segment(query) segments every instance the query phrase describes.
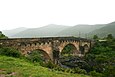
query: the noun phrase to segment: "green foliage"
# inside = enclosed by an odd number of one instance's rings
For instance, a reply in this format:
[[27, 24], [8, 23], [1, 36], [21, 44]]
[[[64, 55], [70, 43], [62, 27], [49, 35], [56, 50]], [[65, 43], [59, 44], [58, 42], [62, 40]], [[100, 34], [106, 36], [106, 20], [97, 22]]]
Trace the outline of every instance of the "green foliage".
[[0, 39], [9, 38], [3, 34], [2, 33], [0, 30]]
[[0, 50], [0, 55], [4, 55], [8, 56], [17, 57], [18, 58], [22, 56], [20, 52], [17, 50], [13, 48], [7, 47], [1, 47]]
[[73, 69], [74, 73], [83, 74], [87, 74], [86, 70], [82, 69], [81, 69], [78, 67]]
[[15, 58], [11, 57], [4, 56], [0, 56], [0, 76], [7, 77], [90, 77], [86, 75], [76, 74], [72, 74], [64, 72], [52, 70], [41, 66], [39, 65], [34, 65], [33, 63], [25, 61], [24, 59]]
[[52, 69], [56, 68], [58, 66], [51, 61], [47, 61], [49, 62], [44, 62], [40, 63], [41, 66], [46, 67]]
[[75, 49], [73, 45], [69, 44], [71, 45], [67, 45], [66, 48], [65, 46], [61, 53], [62, 56], [70, 56], [72, 54], [73, 50], [74, 49]]
[[113, 39], [113, 38], [112, 34], [108, 34], [107, 37], [107, 39]]
[[111, 65], [106, 66], [106, 70], [103, 72], [105, 77], [115, 77], [115, 65], [114, 67], [115, 63], [112, 67]]
[[[115, 71], [115, 39], [111, 36], [113, 35], [108, 35], [108, 37], [107, 41], [96, 41], [95, 45], [93, 45], [95, 46], [91, 48], [91, 51], [86, 54], [85, 57], [81, 58], [74, 58], [74, 56], [70, 55], [72, 56], [64, 56], [60, 58], [63, 60], [60, 60], [62, 64], [67, 66], [71, 68], [75, 67], [74, 68], [73, 70], [72, 68], [72, 73], [77, 73], [88, 74], [92, 76], [93, 77], [115, 77], [115, 73], [114, 75]], [[67, 51], [69, 50], [69, 47], [68, 47], [64, 50]], [[67, 53], [66, 51], [65, 53]]]
[[114, 72], [115, 72], [114, 68], [115, 70], [115, 65], [114, 67], [115, 63], [115, 49], [111, 46], [115, 45], [115, 43], [112, 39], [111, 41], [109, 40], [106, 42], [96, 42], [95, 46], [92, 48], [90, 53], [89, 53], [85, 56], [85, 60], [87, 61], [90, 66], [91, 70], [95, 70], [91, 72], [90, 71], [90, 75], [92, 75], [94, 77], [114, 77], [115, 76]]
[[91, 75], [93, 77], [104, 77], [103, 74], [99, 73], [95, 71], [91, 71], [90, 73], [89, 71], [89, 75]]
[[107, 24], [106, 25], [99, 29], [97, 29], [93, 31], [92, 31], [88, 34], [91, 35], [89, 34], [94, 35], [96, 34], [100, 37], [104, 37], [109, 34], [113, 34], [111, 35], [115, 36], [115, 22]]
[[97, 40], [98, 38], [97, 34], [96, 36], [95, 34], [93, 37], [94, 40]]
[[32, 62], [43, 62], [44, 60], [43, 55], [41, 51], [33, 51], [25, 57], [27, 58], [27, 59]]

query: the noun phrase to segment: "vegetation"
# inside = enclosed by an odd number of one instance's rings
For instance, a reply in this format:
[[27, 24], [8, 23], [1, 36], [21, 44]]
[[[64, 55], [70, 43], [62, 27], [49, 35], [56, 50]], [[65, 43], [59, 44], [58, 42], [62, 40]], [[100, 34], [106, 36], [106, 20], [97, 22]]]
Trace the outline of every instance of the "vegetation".
[[[82, 58], [74, 56], [65, 56], [67, 57], [64, 56], [61, 60], [60, 58], [60, 62], [64, 65], [65, 65], [70, 68], [71, 68], [73, 72], [71, 73], [80, 73], [90, 75], [94, 77], [115, 77], [115, 40], [112, 35], [113, 34], [108, 34], [107, 37], [105, 37], [104, 41], [99, 41], [98, 42], [99, 38], [97, 39], [98, 36], [97, 35], [93, 35], [96, 37], [95, 41], [96, 39], [94, 47], [83, 57]], [[65, 48], [65, 49], [69, 51], [71, 49], [69, 47]], [[77, 69], [77, 71], [75, 70], [73, 69]], [[80, 71], [82, 72], [79, 72]]]
[[85, 61], [89, 64], [90, 68], [87, 70], [92, 71], [96, 71], [91, 74], [98, 73], [102, 74], [101, 75], [101, 76], [106, 77], [115, 77], [115, 72], [114, 74], [115, 70], [115, 48], [114, 50], [115, 46], [115, 42], [111, 34], [110, 33], [107, 37], [107, 41], [101, 42], [97, 41], [95, 45], [92, 49], [91, 52], [88, 53], [85, 57]]
[[71, 77], [89, 77], [85, 75], [75, 74], [73, 74], [65, 72], [58, 71], [46, 68], [39, 65], [39, 63], [37, 64], [32, 63], [27, 61], [27, 60], [16, 58], [4, 56], [0, 56], [0, 77], [68, 77], [66, 76]]
[[112, 34], [108, 34], [107, 39], [113, 39], [113, 35]]
[[97, 40], [98, 38], [97, 34], [96, 36], [95, 34], [93, 37], [94, 40]]
[[41, 51], [36, 51], [38, 50], [34, 51], [33, 51], [26, 56], [27, 59], [32, 62], [43, 62], [44, 60], [44, 59], [43, 55]]
[[62, 49], [61, 56], [69, 56], [74, 52], [72, 51], [76, 48], [72, 45], [71, 44], [67, 45], [63, 50]]
[[[0, 45], [0, 55], [10, 56], [19, 58], [20, 57], [22, 56], [20, 52], [17, 50], [13, 48], [9, 47], [4, 47]], [[2, 33], [0, 30], [0, 39], [9, 38], [3, 34]]]
[[3, 34], [2, 33], [0, 30], [0, 39], [7, 38], [9, 38]]
[[[66, 76], [71, 77], [89, 77], [89, 76], [81, 74], [71, 74], [72, 71], [70, 69], [66, 69], [62, 68], [57, 65], [53, 64], [51, 61], [45, 62], [45, 60], [44, 62], [45, 58], [43, 58], [43, 54], [41, 52], [37, 51], [33, 51], [33, 53], [29, 53], [26, 57], [22, 56], [20, 52], [17, 50], [13, 48], [8, 47], [4, 47], [0, 46], [0, 77], [68, 77]], [[49, 68], [46, 68], [47, 67]]]
[[105, 26], [104, 27], [97, 29], [89, 33], [89, 35], [93, 35], [97, 34], [98, 36], [103, 37], [107, 36], [108, 34], [112, 34], [115, 38], [115, 29], [114, 31], [115, 27], [115, 22], [111, 22], [113, 23], [105, 24]]
[[22, 56], [20, 52], [17, 50], [13, 48], [5, 47], [1, 47], [0, 50], [0, 55], [2, 55], [14, 57], [20, 58]]

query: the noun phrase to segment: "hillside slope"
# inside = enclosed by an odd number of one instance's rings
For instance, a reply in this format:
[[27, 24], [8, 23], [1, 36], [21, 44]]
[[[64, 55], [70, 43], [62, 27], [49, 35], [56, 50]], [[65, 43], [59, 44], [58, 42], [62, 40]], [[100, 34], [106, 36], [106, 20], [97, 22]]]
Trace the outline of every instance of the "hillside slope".
[[69, 28], [69, 26], [65, 26], [59, 25], [51, 24], [43, 27], [37, 28], [28, 29], [19, 33], [16, 34], [11, 37], [44, 37], [55, 36], [56, 34], [57, 33], [65, 29]]
[[59, 37], [64, 36], [75, 36], [79, 37], [77, 36], [84, 37], [91, 37], [96, 34], [97, 34], [97, 35], [102, 37], [107, 35], [108, 34], [113, 34], [115, 37], [115, 30], [114, 32], [115, 26], [115, 22], [114, 22], [107, 24], [103, 24], [89, 25], [85, 24], [83, 25], [67, 26], [59, 25], [51, 24], [43, 27], [37, 28], [33, 28], [27, 29], [23, 28], [25, 29], [18, 29], [20, 30], [15, 29], [10, 31], [3, 31], [4, 34], [10, 37], [17, 38], [28, 38], [43, 37], [56, 37], [54, 36], [58, 37], [61, 36]]
[[79, 36], [79, 32], [80, 34], [80, 36], [85, 37], [86, 34], [96, 29], [98, 29], [105, 26], [104, 24], [100, 25], [99, 24], [97, 25], [77, 25], [70, 28], [64, 30], [58, 33], [57, 35], [64, 36]]
[[0, 56], [0, 77], [89, 77], [89, 76], [77, 74], [63, 73], [65, 72], [53, 71], [51, 70], [43, 67], [39, 65], [35, 65], [26, 61], [22, 59], [15, 58], [3, 56]]
[[78, 36], [80, 31], [81, 35], [81, 36], [85, 36], [86, 33], [87, 35], [87, 33], [92, 31], [96, 29], [98, 29], [105, 26], [106, 25], [101, 24], [103, 25], [81, 25], [71, 26], [67, 26], [59, 25], [51, 24], [43, 27], [30, 29], [25, 30], [14, 35], [11, 37], [21, 37], [25, 38], [25, 37], [29, 38], [30, 36], [30, 38], [35, 37], [48, 37], [63, 36]]
[[23, 27], [19, 27], [19, 28], [9, 30], [5, 30], [1, 31], [7, 36], [10, 37], [18, 33], [28, 29], [28, 28]]
[[89, 35], [93, 35], [91, 36], [96, 35], [97, 35], [101, 37], [104, 37], [108, 35], [109, 34], [113, 34], [111, 35], [115, 36], [115, 22], [111, 22], [113, 23], [105, 24], [107, 25], [99, 29], [97, 29], [89, 33]]

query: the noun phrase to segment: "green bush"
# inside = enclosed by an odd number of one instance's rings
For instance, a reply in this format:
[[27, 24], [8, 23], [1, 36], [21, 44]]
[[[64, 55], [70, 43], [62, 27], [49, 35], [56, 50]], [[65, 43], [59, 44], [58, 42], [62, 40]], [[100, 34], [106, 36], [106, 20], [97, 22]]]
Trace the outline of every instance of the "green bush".
[[[115, 77], [115, 66], [110, 65], [107, 65], [104, 71], [105, 72], [103, 72], [105, 77]], [[115, 63], [113, 64], [115, 65]]]
[[83, 69], [81, 69], [78, 67], [73, 69], [74, 73], [83, 74], [87, 74], [87, 72]]
[[13, 48], [7, 47], [1, 47], [0, 50], [0, 55], [10, 56], [13, 57], [17, 57], [17, 58], [21, 57], [21, 53], [17, 50]]
[[26, 56], [26, 57], [29, 61], [34, 62], [40, 62], [40, 63], [44, 61], [44, 59], [43, 54], [39, 51], [33, 51]]
[[89, 71], [89, 75], [91, 75], [93, 77], [104, 77], [103, 74], [99, 73], [95, 71], [91, 71], [90, 73]]
[[5, 36], [0, 30], [0, 39], [4, 39], [9, 37]]
[[60, 67], [59, 65], [55, 64], [50, 60], [46, 62], [41, 62], [40, 64], [41, 66], [49, 68], [54, 70], [63, 71], [64, 73], [64, 68]]

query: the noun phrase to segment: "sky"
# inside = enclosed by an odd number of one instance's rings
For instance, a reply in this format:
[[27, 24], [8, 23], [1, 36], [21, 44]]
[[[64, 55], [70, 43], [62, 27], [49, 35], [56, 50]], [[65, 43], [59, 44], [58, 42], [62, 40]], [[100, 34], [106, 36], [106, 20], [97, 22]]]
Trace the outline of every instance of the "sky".
[[0, 30], [7, 30], [16, 28], [20, 27], [35, 28], [41, 27], [44, 26], [51, 24], [63, 25], [72, 26], [79, 24], [104, 24], [109, 23], [115, 21], [115, 0], [0, 0]]

